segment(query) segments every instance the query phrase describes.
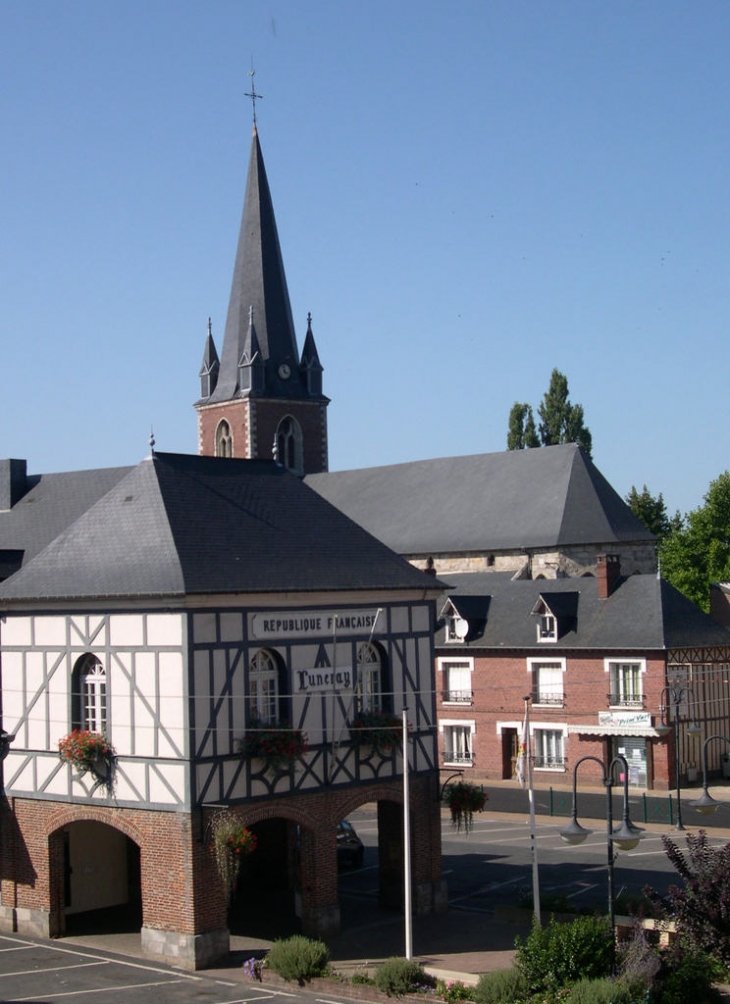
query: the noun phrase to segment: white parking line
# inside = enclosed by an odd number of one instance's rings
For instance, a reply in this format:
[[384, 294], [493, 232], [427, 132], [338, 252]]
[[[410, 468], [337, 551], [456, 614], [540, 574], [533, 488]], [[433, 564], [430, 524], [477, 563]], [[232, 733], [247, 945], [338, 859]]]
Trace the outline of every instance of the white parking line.
[[4, 978], [40, 974], [45, 973], [62, 973], [75, 969], [109, 965], [111, 961], [105, 960], [98, 960], [93, 962], [81, 963], [65, 966], [54, 966], [47, 968], [36, 968], [29, 970], [6, 973], [2, 974]]
[[[163, 981], [135, 984], [122, 984], [117, 986], [100, 988], [93, 988], [82, 990], [76, 990], [59, 993], [51, 994], [44, 992], [43, 995], [44, 1000], [48, 1000], [72, 996], [80, 996], [85, 994], [94, 993], [98, 994], [111, 992], [126, 991], [134, 989], [149, 988], [159, 986], [167, 986], [177, 983], [183, 982], [183, 977]], [[20, 1004], [25, 1001], [38, 1001], [38, 995], [36, 994], [25, 998], [14, 998], [13, 1004]]]

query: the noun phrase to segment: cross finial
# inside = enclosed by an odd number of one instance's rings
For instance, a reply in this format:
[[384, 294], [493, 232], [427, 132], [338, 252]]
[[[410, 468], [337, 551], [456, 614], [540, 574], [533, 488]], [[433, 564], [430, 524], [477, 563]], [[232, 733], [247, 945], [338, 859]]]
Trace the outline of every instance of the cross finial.
[[252, 99], [253, 113], [253, 125], [255, 130], [257, 124], [256, 111], [256, 99], [263, 99], [263, 96], [257, 93], [255, 89], [255, 69], [252, 68], [248, 73], [252, 80], [252, 91], [244, 94]]

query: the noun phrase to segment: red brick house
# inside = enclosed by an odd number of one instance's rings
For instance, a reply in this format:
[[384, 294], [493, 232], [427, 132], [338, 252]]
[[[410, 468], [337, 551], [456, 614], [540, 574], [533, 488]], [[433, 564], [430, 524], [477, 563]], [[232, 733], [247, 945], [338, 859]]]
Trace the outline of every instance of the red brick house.
[[[598, 577], [517, 580], [498, 574], [445, 575], [450, 587], [436, 637], [437, 691], [440, 756], [443, 771], [463, 770], [475, 782], [511, 778], [524, 718], [524, 698], [529, 695], [535, 786], [565, 782], [576, 760], [587, 753], [607, 761], [622, 752], [629, 762], [632, 786], [662, 789], [675, 786], [673, 732], [661, 726], [678, 715], [682, 782], [692, 779], [700, 765], [701, 739], [716, 732], [727, 734], [730, 717], [730, 631], [705, 614], [657, 575], [621, 576], [618, 558], [604, 555], [597, 558]], [[722, 750], [713, 743], [708, 751], [710, 771], [719, 773]], [[690, 723], [700, 725], [700, 734], [686, 731]]]

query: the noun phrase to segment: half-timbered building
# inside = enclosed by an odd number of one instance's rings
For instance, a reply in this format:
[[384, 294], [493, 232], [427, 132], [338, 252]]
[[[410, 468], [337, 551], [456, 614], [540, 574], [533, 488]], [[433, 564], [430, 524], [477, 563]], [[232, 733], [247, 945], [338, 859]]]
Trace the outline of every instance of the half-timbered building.
[[[407, 709], [413, 828], [413, 887], [416, 910], [427, 911], [442, 905], [433, 669], [433, 632], [439, 583], [390, 551], [275, 462], [154, 454], [132, 469], [98, 475], [109, 488], [87, 507], [88, 475], [51, 479], [29, 479], [22, 492], [17, 464], [13, 504], [0, 518], [4, 545], [17, 530], [15, 551], [21, 551], [33, 520], [64, 528], [0, 585], [3, 728], [14, 737], [5, 761], [0, 922], [3, 929], [45, 936], [61, 935], [78, 915], [121, 907], [136, 917], [146, 953], [191, 967], [203, 965], [228, 949], [227, 901], [209, 849], [211, 817], [225, 806], [258, 836], [255, 867], [247, 872], [242, 894], [247, 904], [281, 895], [296, 903], [304, 932], [321, 935], [339, 929], [336, 824], [358, 806], [377, 801], [382, 900], [398, 903], [402, 887], [403, 760], [399, 743], [359, 743], [355, 719]], [[59, 756], [59, 742], [76, 729], [105, 734], [115, 753], [108, 772], [81, 771]], [[249, 741], [263, 732], [282, 744], [273, 752]]]

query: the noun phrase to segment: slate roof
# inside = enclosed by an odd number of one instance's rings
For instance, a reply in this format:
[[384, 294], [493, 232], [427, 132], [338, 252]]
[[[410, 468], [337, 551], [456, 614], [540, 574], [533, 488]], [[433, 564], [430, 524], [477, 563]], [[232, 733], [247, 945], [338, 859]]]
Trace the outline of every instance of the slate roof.
[[[11, 509], [0, 512], [0, 561], [4, 553], [16, 552], [24, 565], [37, 554], [130, 472], [130, 467], [111, 468], [27, 476], [25, 492]], [[7, 567], [12, 570], [20, 562], [7, 561]]]
[[527, 450], [428, 460], [381, 467], [308, 475], [305, 483], [401, 555], [449, 554], [588, 544], [610, 547], [621, 542], [653, 542], [654, 537], [639, 521], [582, 450], [575, 443]]
[[[443, 576], [450, 597], [471, 596], [489, 597], [488, 617], [479, 637], [462, 645], [445, 644], [443, 624], [439, 628], [435, 641], [442, 654], [467, 649], [532, 649], [548, 658], [565, 650], [643, 651], [730, 646], [730, 629], [723, 627], [664, 580], [654, 575], [635, 575], [621, 579], [613, 593], [606, 599], [598, 598], [598, 582], [594, 577], [507, 581], [487, 574], [464, 573]], [[552, 593], [563, 607], [571, 592], [575, 618], [555, 643], [537, 642], [536, 617], [530, 614], [542, 594], [549, 604]]]
[[439, 589], [440, 582], [405, 562], [273, 461], [225, 459], [158, 453], [115, 479], [116, 483], [19, 571], [0, 585], [0, 601], [116, 597], [180, 596], [190, 594], [379, 589]]

